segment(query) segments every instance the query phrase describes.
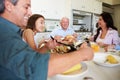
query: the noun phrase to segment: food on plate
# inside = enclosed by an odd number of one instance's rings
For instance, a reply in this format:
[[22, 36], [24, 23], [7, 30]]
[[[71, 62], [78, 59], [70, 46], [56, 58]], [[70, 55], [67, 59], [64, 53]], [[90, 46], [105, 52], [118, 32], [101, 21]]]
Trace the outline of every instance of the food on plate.
[[108, 55], [106, 58], [106, 61], [112, 64], [117, 64], [118, 63], [117, 59], [113, 56], [112, 55]]
[[55, 46], [57, 47], [53, 49], [53, 52], [58, 53], [67, 53], [70, 49], [70, 47], [68, 46], [61, 45], [59, 46]]
[[69, 74], [73, 72], [81, 69], [82, 67], [80, 63], [78, 64], [77, 64], [71, 68], [61, 74], [67, 75], [65, 74]]
[[65, 36], [64, 40], [74, 39], [74, 36], [70, 35], [66, 35], [68, 36]]
[[71, 35], [66, 35], [68, 36], [65, 36], [64, 40], [63, 38], [61, 42], [61, 40], [57, 41], [59, 40], [56, 41], [60, 44], [59, 45], [55, 47], [52, 51], [52, 53], [67, 53], [73, 51], [78, 50], [83, 42], [81, 41], [76, 41], [75, 37]]
[[52, 52], [55, 53], [65, 53], [76, 50], [75, 46], [74, 45], [75, 41], [75, 37], [71, 35], [68, 35], [66, 36], [62, 39], [63, 40], [59, 42], [59, 40], [56, 41], [61, 44], [59, 46], [55, 46], [57, 47], [53, 49]]
[[65, 36], [66, 37], [62, 40], [65, 41], [66, 41], [70, 44], [74, 43], [76, 40], [76, 38], [75, 37], [71, 35], [69, 35]]

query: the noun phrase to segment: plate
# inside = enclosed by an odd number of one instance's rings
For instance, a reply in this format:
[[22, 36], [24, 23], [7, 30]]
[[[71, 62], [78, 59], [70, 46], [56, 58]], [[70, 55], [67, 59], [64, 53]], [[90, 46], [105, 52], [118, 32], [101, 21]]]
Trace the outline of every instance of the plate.
[[82, 67], [80, 70], [78, 70], [73, 72], [67, 75], [61, 74], [57, 74], [60, 75], [63, 76], [61, 75], [65, 76], [69, 76], [80, 75], [84, 73], [87, 69], [87, 67], [86, 63], [82, 62], [80, 63]]
[[108, 51], [107, 53], [115, 55], [120, 56], [120, 50], [115, 50], [111, 51]]
[[82, 62], [83, 63], [79, 63], [82, 65], [82, 69], [79, 70], [66, 75], [62, 74], [58, 74], [50, 78], [52, 80], [79, 80], [79, 77], [85, 73], [85, 71], [86, 73], [88, 69], [86, 63]]
[[[120, 66], [120, 57], [119, 56], [106, 53], [96, 53], [94, 56], [93, 60], [94, 62], [95, 63], [99, 65], [109, 67]], [[109, 55], [113, 56], [116, 60], [117, 58], [118, 63], [114, 64], [112, 64], [106, 61], [107, 58], [105, 58]]]

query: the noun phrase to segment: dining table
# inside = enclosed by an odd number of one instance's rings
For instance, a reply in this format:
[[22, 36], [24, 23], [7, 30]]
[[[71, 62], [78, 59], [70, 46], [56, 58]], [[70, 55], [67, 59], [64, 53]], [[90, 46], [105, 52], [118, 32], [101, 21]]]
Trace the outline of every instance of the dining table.
[[[87, 66], [87, 68], [85, 72], [83, 73], [81, 73], [81, 75], [79, 79], [80, 80], [120, 80], [120, 65], [116, 66], [109, 67], [107, 66], [102, 66], [97, 64], [92, 60], [90, 61], [83, 61], [83, 64], [84, 62]], [[99, 52], [99, 53], [103, 53], [107, 54], [107, 53], [103, 51], [103, 50], [102, 48]], [[54, 80], [54, 79], [50, 77], [49, 76], [47, 80]], [[85, 77], [89, 77], [93, 79], [85, 79]], [[96, 54], [98, 53], [93, 53]]]
[[[120, 66], [113, 67], [109, 67], [101, 66], [96, 64], [92, 61], [86, 61], [85, 63], [87, 64], [87, 68], [88, 68], [86, 72], [83, 74], [81, 76], [79, 80], [84, 80], [85, 77], [92, 77], [93, 79], [94, 80], [120, 80]], [[49, 76], [48, 80], [52, 80]]]

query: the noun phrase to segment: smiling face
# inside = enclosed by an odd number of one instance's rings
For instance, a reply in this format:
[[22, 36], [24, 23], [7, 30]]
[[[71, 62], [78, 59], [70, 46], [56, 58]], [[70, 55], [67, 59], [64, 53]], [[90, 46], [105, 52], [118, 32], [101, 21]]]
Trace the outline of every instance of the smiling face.
[[60, 21], [61, 26], [64, 30], [68, 30], [67, 29], [69, 26], [69, 19], [65, 17], [63, 19], [62, 17], [61, 23]]
[[106, 27], [106, 24], [102, 17], [100, 15], [98, 22], [98, 26], [102, 28]]
[[18, 0], [17, 4], [15, 5], [12, 4], [9, 0], [5, 0], [5, 5], [6, 9], [5, 7], [5, 13], [8, 17], [9, 20], [15, 24], [22, 28], [24, 28], [27, 24], [28, 19], [31, 14], [31, 5], [30, 0]]
[[38, 32], [43, 32], [45, 29], [45, 23], [44, 18], [41, 17], [37, 19], [35, 23], [37, 33]]

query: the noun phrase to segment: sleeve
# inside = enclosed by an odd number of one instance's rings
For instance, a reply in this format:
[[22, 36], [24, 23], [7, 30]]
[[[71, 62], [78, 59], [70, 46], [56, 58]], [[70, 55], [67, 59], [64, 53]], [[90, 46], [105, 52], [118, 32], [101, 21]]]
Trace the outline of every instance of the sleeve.
[[[18, 77], [12, 72], [9, 70], [5, 68], [0, 65], [0, 80], [24, 80]], [[7, 75], [7, 76], [6, 77], [6, 75]]]
[[112, 40], [113, 38], [112, 42], [113, 44], [118, 45], [119, 43], [119, 38], [118, 31], [115, 31], [114, 29], [113, 33], [113, 37]]
[[38, 53], [33, 50], [25, 43], [21, 40], [15, 38], [13, 39], [9, 39], [3, 42], [3, 43], [8, 44], [7, 46], [3, 46], [1, 50], [0, 48], [1, 51], [2, 49], [1, 53], [2, 52], [0, 56], [2, 55], [1, 59], [0, 60], [1, 63], [0, 64], [5, 67], [11, 71], [15, 74], [22, 79], [27, 80], [47, 80], [48, 63], [49, 59], [49, 55], [48, 53], [44, 54], [42, 54]]

